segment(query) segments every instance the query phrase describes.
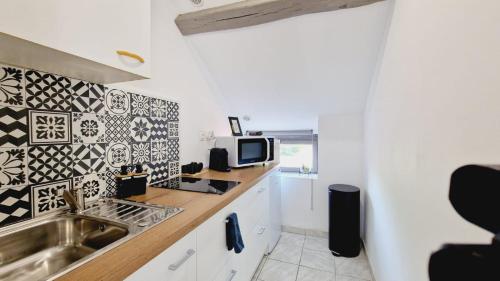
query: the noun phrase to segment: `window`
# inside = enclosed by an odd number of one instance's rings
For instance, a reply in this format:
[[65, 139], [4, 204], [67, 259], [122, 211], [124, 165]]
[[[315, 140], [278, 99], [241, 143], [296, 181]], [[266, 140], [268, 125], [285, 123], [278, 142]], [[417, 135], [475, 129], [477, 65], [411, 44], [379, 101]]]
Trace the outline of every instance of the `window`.
[[294, 144], [284, 143], [280, 145], [280, 161], [282, 166], [285, 167], [299, 169], [303, 167], [303, 166], [307, 167], [311, 169], [313, 165], [313, 144]]
[[263, 134], [270, 136], [274, 136], [280, 140], [280, 166], [282, 171], [287, 172], [303, 172], [305, 167], [310, 173], [317, 173], [318, 169], [318, 156], [318, 135], [314, 134], [312, 130], [303, 130], [299, 131], [267, 131]]

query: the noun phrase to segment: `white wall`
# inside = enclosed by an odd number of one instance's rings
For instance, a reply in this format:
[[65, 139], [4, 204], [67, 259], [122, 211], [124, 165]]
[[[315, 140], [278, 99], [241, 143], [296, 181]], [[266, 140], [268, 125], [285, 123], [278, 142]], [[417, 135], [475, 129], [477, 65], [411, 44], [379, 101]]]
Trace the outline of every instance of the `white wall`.
[[[328, 214], [327, 201], [327, 187], [332, 184], [347, 184], [356, 186], [361, 189], [361, 198], [363, 198], [364, 177], [363, 138], [364, 119], [363, 114], [346, 114], [344, 115], [323, 115], [319, 117], [319, 152], [318, 165], [319, 169], [318, 174], [318, 184], [320, 188], [317, 195], [319, 200], [326, 202], [325, 209], [322, 213]], [[363, 221], [363, 215], [360, 220]], [[361, 206], [363, 210], [363, 203]]]
[[318, 178], [313, 180], [305, 178], [287, 177], [282, 178], [282, 201], [283, 225], [313, 230], [328, 231], [328, 186], [335, 183], [348, 184], [360, 187], [363, 193], [364, 174], [363, 159], [363, 114], [347, 114], [345, 115], [323, 115], [319, 117], [318, 146]]
[[396, 2], [383, 58], [366, 111], [366, 214], [366, 244], [376, 280], [381, 281], [417, 281], [428, 280], [427, 267], [429, 255], [446, 242], [471, 243], [488, 243], [492, 235], [465, 221], [453, 209], [448, 201], [449, 177], [456, 168], [469, 163], [498, 163], [500, 159], [500, 60], [500, 22], [498, 18], [500, 2], [496, 0], [468, 1], [401, 0]]
[[120, 87], [129, 89], [149, 95], [157, 95], [179, 101], [181, 106], [180, 127], [181, 163], [185, 163], [193, 161], [202, 161], [208, 164], [208, 149], [214, 144], [210, 142], [200, 142], [200, 131], [214, 130], [216, 135], [228, 135], [230, 132], [224, 105], [212, 88], [209, 78], [203, 73], [197, 60], [191, 55], [190, 47], [175, 25], [174, 20], [177, 14], [176, 9], [170, 1], [152, 0], [152, 79], [118, 84]]

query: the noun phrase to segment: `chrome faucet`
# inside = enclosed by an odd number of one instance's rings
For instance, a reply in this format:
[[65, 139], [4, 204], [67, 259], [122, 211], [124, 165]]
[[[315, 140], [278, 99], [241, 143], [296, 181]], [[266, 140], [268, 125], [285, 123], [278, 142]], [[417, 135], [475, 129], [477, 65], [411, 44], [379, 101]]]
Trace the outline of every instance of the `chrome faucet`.
[[79, 213], [85, 209], [85, 207], [84, 190], [81, 188], [77, 188], [75, 189], [70, 190], [72, 191], [66, 190], [63, 191], [62, 196], [69, 206], [72, 213]]

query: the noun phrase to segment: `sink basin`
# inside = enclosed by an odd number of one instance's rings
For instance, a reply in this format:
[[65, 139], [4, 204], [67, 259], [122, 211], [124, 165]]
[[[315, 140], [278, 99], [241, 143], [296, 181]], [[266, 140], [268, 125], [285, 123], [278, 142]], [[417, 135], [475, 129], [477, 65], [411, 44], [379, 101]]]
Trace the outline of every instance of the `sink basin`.
[[101, 219], [68, 214], [63, 214], [34, 221], [6, 233], [0, 233], [0, 280], [43, 280], [64, 269], [70, 265], [123, 238], [129, 234], [128, 225]]
[[7, 280], [25, 281], [53, 279], [73, 269], [134, 237], [183, 211], [182, 208], [164, 206], [113, 199], [100, 199], [90, 203], [86, 210], [81, 210], [76, 214], [64, 212], [34, 219], [8, 227], [0, 231], [0, 281]]

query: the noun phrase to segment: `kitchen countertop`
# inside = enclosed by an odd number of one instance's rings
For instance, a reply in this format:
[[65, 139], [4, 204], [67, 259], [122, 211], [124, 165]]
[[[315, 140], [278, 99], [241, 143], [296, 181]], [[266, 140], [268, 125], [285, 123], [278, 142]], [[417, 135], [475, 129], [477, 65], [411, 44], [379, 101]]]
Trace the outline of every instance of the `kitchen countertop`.
[[183, 212], [165, 221], [101, 255], [56, 279], [57, 280], [122, 280], [154, 258], [234, 200], [278, 167], [277, 163], [268, 165], [234, 170], [228, 173], [209, 170], [196, 176], [197, 178], [228, 180], [241, 181], [239, 185], [222, 195], [209, 194], [148, 187], [146, 194], [129, 198], [136, 201], [184, 208]]

